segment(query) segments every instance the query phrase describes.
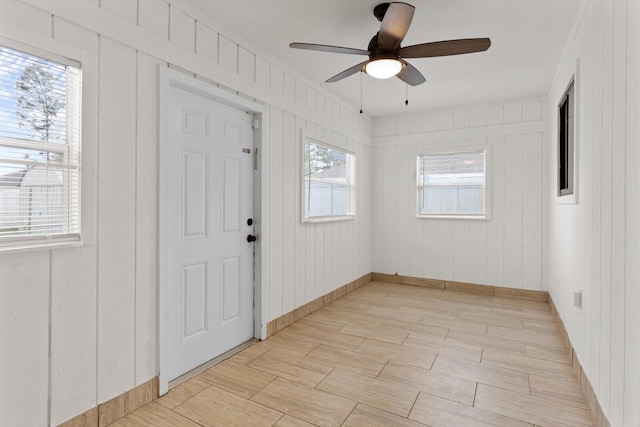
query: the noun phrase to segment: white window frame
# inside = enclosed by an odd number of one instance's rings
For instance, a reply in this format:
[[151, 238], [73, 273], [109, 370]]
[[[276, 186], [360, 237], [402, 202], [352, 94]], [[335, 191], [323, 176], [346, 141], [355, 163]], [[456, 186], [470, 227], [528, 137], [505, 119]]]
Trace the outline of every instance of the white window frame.
[[[415, 194], [415, 206], [416, 218], [427, 219], [453, 219], [476, 220], [489, 220], [491, 216], [491, 148], [489, 145], [479, 145], [456, 148], [421, 150], [414, 152], [413, 173], [414, 178], [413, 183]], [[436, 214], [420, 213], [421, 191], [423, 187], [419, 181], [419, 165], [420, 157], [427, 156], [450, 155], [475, 153], [484, 151], [485, 159], [484, 188], [483, 197], [484, 212], [481, 214], [444, 214], [438, 213]]]
[[[573, 204], [577, 201], [576, 195], [577, 173], [577, 106], [577, 83], [574, 75], [573, 75], [558, 101], [556, 106], [557, 122], [556, 167], [556, 195], [560, 203]], [[564, 190], [560, 188], [561, 176], [561, 127], [563, 119], [561, 115], [561, 106], [571, 92], [570, 104], [572, 108], [572, 114], [569, 118], [570, 129], [567, 144], [567, 170], [568, 188]]]
[[[82, 103], [82, 69], [81, 62], [65, 57], [53, 52], [35, 47], [0, 36], [0, 45], [23, 53], [77, 69], [78, 75], [77, 87], [69, 87], [68, 90], [78, 90], [71, 95], [79, 102], [68, 105], [67, 140], [66, 144], [56, 143], [45, 143], [37, 141], [6, 137], [0, 136], [0, 145], [10, 147], [37, 150], [64, 154], [69, 158], [70, 153], [74, 155], [77, 161], [60, 165], [63, 169], [74, 172], [67, 175], [67, 180], [73, 180], [73, 183], [65, 182], [63, 188], [66, 205], [64, 209], [67, 216], [72, 218], [69, 222], [75, 224], [75, 231], [65, 233], [0, 237], [0, 252], [18, 252], [39, 249], [50, 249], [58, 247], [78, 246], [82, 245], [81, 180]], [[10, 160], [8, 163], [12, 163], [37, 166], [38, 161], [23, 160]], [[71, 132], [69, 128], [71, 121], [75, 127], [75, 131]], [[67, 202], [71, 197], [76, 197], [71, 206]], [[75, 196], [68, 195], [71, 188], [75, 192]]]
[[[313, 223], [352, 220], [356, 218], [356, 186], [357, 164], [357, 157], [355, 152], [335, 145], [330, 144], [316, 138], [308, 137], [302, 131], [301, 136], [301, 155], [300, 159], [301, 171], [300, 175], [301, 183], [301, 204], [301, 223]], [[305, 205], [306, 201], [305, 192], [306, 179], [305, 172], [305, 159], [306, 145], [307, 141], [313, 143], [321, 145], [325, 147], [343, 152], [351, 157], [352, 167], [347, 164], [347, 177], [348, 179], [346, 187], [347, 191], [347, 214], [341, 215], [314, 216], [308, 217], [305, 213]]]

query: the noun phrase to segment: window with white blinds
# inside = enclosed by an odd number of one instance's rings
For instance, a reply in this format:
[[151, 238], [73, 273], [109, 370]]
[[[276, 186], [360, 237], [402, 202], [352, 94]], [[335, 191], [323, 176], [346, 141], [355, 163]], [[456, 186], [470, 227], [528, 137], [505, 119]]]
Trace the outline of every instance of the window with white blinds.
[[486, 149], [462, 152], [423, 154], [417, 155], [417, 216], [422, 217], [443, 217], [486, 218]]
[[353, 153], [311, 140], [304, 140], [304, 194], [303, 221], [320, 221], [352, 218], [355, 214], [355, 157]]
[[18, 50], [0, 44], [0, 249], [15, 248], [62, 243], [80, 240], [80, 155], [81, 77], [79, 64], [69, 60], [27, 48]]

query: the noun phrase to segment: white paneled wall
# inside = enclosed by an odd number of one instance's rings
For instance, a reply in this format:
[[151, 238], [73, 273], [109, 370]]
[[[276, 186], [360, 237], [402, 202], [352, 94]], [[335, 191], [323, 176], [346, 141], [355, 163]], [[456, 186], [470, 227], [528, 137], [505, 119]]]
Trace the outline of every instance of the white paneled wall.
[[[0, 1], [0, 36], [40, 47], [83, 62], [83, 247], [0, 255], [0, 425], [56, 425], [157, 376], [158, 267], [157, 263], [158, 201], [158, 67], [169, 66], [269, 106], [268, 171], [269, 256], [268, 261], [268, 319], [274, 319], [371, 271], [371, 121], [258, 49], [220, 27], [213, 19], [199, 14], [188, 2], [156, 0], [106, 0], [48, 1]], [[300, 220], [300, 154], [302, 133], [356, 152], [358, 165], [358, 218], [353, 221], [303, 225]]]
[[[548, 143], [545, 175], [552, 177], [545, 192], [549, 197], [549, 290], [558, 308], [578, 357], [606, 415], [613, 426], [640, 426], [640, 317], [638, 307], [640, 300], [640, 186], [640, 76], [640, 4], [636, 1], [613, 1], [593, 0], [588, 3], [578, 21], [558, 70], [550, 95], [551, 136]], [[555, 196], [556, 138], [556, 104], [575, 72], [576, 79], [577, 121], [577, 204], [559, 204]], [[573, 307], [573, 292], [583, 291], [583, 307], [580, 311]]]
[[[373, 271], [384, 273], [537, 290], [546, 289], [543, 277], [543, 232], [545, 205], [542, 174], [543, 148], [547, 127], [545, 98], [534, 98], [496, 104], [474, 106], [452, 110], [377, 119], [374, 124], [373, 176]], [[455, 149], [488, 145], [488, 173], [490, 181], [490, 220], [416, 218], [415, 161], [419, 151]]]

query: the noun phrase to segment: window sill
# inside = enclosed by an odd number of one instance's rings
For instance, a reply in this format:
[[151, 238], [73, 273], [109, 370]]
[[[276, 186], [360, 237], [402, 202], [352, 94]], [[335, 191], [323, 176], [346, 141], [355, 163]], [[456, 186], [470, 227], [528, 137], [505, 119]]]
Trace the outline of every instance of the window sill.
[[18, 244], [14, 243], [12, 244], [0, 245], [0, 255], [4, 254], [15, 253], [32, 252], [46, 250], [76, 247], [84, 246], [84, 241], [75, 239], [73, 240], [67, 240], [47, 242], [42, 241]]
[[317, 217], [303, 218], [302, 222], [303, 224], [314, 223], [336, 222], [353, 220], [357, 217], [354, 215], [343, 215], [341, 216], [331, 216]]
[[577, 199], [577, 197], [575, 193], [571, 194], [561, 195], [556, 196], [557, 205], [576, 205], [578, 204]]
[[436, 214], [432, 215], [416, 215], [416, 218], [421, 219], [449, 219], [470, 220], [488, 220], [491, 218], [487, 215], [443, 215]]

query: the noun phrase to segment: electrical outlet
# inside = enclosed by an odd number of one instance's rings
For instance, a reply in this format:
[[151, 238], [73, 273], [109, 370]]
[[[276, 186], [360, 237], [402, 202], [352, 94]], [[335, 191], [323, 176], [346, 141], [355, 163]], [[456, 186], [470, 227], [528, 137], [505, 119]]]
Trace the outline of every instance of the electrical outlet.
[[579, 310], [583, 309], [582, 308], [582, 290], [581, 290], [577, 292], [574, 292], [574, 307], [575, 307]]

